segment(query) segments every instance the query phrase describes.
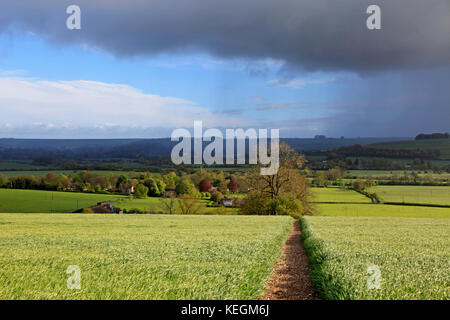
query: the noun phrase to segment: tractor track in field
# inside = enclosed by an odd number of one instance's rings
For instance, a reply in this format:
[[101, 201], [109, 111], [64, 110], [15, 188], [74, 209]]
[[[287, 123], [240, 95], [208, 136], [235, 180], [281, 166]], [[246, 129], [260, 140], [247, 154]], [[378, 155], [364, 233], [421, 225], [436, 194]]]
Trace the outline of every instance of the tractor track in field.
[[266, 291], [263, 298], [265, 300], [315, 300], [317, 296], [312, 285], [309, 274], [309, 270], [308, 259], [302, 244], [300, 223], [297, 219], [293, 225], [292, 230], [286, 242], [283, 247], [283, 254], [282, 259], [278, 260], [274, 268], [274, 272], [271, 277], [266, 286]]

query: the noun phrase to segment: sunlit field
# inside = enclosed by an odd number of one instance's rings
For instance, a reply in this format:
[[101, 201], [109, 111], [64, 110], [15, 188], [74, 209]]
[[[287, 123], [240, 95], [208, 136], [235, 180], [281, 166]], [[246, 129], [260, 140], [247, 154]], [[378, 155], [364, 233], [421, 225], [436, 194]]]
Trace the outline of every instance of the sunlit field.
[[[272, 272], [273, 266], [281, 254], [281, 249], [292, 226], [292, 218], [286, 217], [213, 216], [122, 215], [0, 214], [0, 299], [259, 299], [263, 293], [266, 281]], [[69, 265], [79, 266], [81, 270], [81, 290], [69, 290], [66, 283], [69, 276], [66, 272]]]
[[58, 192], [34, 190], [0, 189], [0, 203], [2, 212], [13, 213], [41, 213], [64, 212], [72, 212], [82, 208], [92, 206], [102, 201], [107, 201], [112, 202], [125, 197], [118, 195], [95, 194], [68, 192]]
[[[322, 299], [449, 299], [450, 267], [450, 219], [379, 218], [331, 217], [306, 217], [302, 219], [304, 244], [309, 256], [311, 268], [311, 278]], [[375, 272], [378, 268], [380, 278], [379, 287], [374, 286]]]
[[370, 189], [371, 192], [376, 192], [384, 201], [391, 202], [404, 203], [423, 204], [446, 205], [450, 206], [450, 186], [377, 186]]
[[366, 217], [404, 217], [427, 218], [450, 218], [450, 208], [438, 208], [434, 207], [412, 206], [391, 205], [369, 204], [326, 204], [322, 203], [316, 205], [318, 215], [321, 216]]
[[313, 197], [312, 201], [320, 203], [371, 203], [371, 200], [365, 196], [359, 193], [352, 190], [340, 188], [312, 188]]

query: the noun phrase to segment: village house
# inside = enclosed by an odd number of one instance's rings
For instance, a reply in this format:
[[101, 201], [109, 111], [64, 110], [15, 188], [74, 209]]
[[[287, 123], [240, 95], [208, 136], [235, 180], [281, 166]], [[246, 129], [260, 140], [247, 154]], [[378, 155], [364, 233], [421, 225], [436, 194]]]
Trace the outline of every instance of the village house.
[[233, 206], [235, 202], [235, 199], [231, 199], [231, 198], [226, 197], [224, 198], [220, 201], [221, 206], [222, 205], [227, 206]]
[[125, 185], [121, 186], [121, 193], [126, 194], [133, 194], [134, 192], [134, 186], [130, 184], [131, 185]]

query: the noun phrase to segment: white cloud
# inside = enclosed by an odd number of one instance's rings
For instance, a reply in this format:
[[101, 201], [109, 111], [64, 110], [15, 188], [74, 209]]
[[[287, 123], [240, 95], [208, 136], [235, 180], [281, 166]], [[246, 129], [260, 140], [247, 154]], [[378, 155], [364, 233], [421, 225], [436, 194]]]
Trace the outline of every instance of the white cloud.
[[0, 77], [0, 109], [2, 116], [0, 120], [0, 127], [11, 126], [16, 128], [28, 126], [46, 128], [73, 128], [77, 127], [96, 128], [120, 127], [125, 128], [160, 128], [191, 127], [194, 120], [203, 120], [206, 127], [243, 126], [242, 120], [238, 118], [227, 117], [222, 114], [217, 114], [205, 107], [199, 106], [193, 101], [172, 97], [165, 97], [144, 93], [130, 86], [122, 84], [112, 84], [85, 80], [69, 81], [48, 81], [25, 78]]
[[4, 70], [0, 69], [0, 77], [12, 77], [23, 76], [26, 72], [23, 70]]
[[291, 79], [274, 79], [269, 81], [268, 84], [274, 86], [278, 86], [292, 88], [297, 89], [302, 88], [309, 85], [318, 85], [325, 84], [337, 81], [337, 79], [335, 78], [310, 79], [308, 78], [293, 78]]

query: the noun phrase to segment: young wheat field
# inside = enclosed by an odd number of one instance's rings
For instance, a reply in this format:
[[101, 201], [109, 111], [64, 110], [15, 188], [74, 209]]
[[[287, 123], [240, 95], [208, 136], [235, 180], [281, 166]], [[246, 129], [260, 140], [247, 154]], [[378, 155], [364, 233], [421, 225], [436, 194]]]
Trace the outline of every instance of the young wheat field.
[[321, 298], [328, 299], [449, 299], [450, 281], [450, 219], [402, 218], [318, 217], [302, 217], [304, 245], [309, 257], [311, 268], [311, 279]]
[[[281, 254], [281, 249], [292, 226], [292, 217], [213, 216], [120, 215], [38, 214], [0, 214], [0, 299], [259, 299], [263, 293], [266, 281], [271, 274], [274, 264]], [[78, 266], [81, 271], [81, 290], [68, 290], [67, 280], [71, 275], [65, 272], [70, 265]]]

